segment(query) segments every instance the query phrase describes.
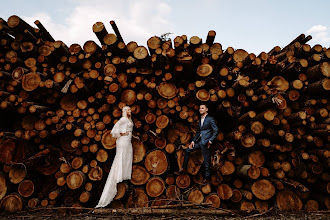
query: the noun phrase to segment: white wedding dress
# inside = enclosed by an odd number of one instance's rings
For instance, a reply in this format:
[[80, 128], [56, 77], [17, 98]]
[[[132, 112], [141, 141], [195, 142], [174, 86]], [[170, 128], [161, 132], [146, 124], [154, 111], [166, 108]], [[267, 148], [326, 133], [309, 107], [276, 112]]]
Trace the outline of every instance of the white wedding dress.
[[[117, 138], [116, 143], [116, 154], [111, 167], [107, 180], [100, 199], [96, 208], [104, 207], [111, 203], [111, 202], [116, 195], [117, 191], [117, 183], [121, 182], [124, 180], [131, 179], [132, 169], [132, 165], [133, 153], [131, 139], [132, 138], [133, 122], [126, 117], [122, 117], [114, 126], [111, 132], [112, 136]], [[127, 132], [130, 134], [121, 137], [120, 133], [125, 133]]]

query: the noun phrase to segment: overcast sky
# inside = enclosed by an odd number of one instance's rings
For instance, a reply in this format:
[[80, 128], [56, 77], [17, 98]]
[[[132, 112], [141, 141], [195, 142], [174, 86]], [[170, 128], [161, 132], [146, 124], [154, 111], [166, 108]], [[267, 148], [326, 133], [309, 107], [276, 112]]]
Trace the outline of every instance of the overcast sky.
[[34, 20], [40, 20], [56, 40], [61, 40], [69, 46], [74, 43], [78, 43], [82, 46], [88, 39], [99, 43], [92, 30], [93, 23], [102, 21], [109, 33], [113, 33], [109, 21], [115, 20], [125, 42], [135, 41], [140, 45], [146, 45], [147, 40], [151, 37], [170, 32], [173, 39], [184, 34], [188, 36], [199, 36], [205, 41], [208, 31], [213, 30], [217, 32], [215, 41], [221, 43], [224, 48], [231, 46], [237, 49], [244, 49], [248, 52], [258, 54], [262, 51], [268, 52], [275, 46], [285, 46], [301, 33], [312, 35], [313, 40], [307, 42], [312, 46], [318, 43], [325, 47], [330, 47], [330, 1], [326, 0], [240, 0], [118, 0], [36, 0], [32, 1], [22, 0], [1, 0], [0, 17], [6, 20], [12, 15], [18, 15], [34, 27]]

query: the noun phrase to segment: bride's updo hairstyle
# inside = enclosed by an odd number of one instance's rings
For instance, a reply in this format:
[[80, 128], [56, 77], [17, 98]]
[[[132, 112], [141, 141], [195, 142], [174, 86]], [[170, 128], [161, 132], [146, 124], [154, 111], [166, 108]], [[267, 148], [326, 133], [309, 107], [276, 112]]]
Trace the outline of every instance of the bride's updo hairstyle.
[[128, 106], [124, 106], [122, 110], [122, 117], [126, 117], [127, 119], [127, 111], [131, 108]]

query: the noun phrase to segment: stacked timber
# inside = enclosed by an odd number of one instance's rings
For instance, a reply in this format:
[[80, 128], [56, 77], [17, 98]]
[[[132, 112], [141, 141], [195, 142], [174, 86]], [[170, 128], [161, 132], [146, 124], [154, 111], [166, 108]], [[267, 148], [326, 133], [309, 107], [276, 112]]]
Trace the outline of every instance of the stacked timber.
[[[209, 204], [213, 207], [250, 211], [254, 210], [265, 211], [276, 205], [281, 210], [305, 210], [310, 211], [330, 209], [330, 156], [329, 131], [330, 49], [317, 44], [313, 46], [306, 43], [312, 38], [302, 34], [283, 48], [276, 46], [269, 52], [262, 52], [257, 55], [241, 49], [225, 48], [215, 40], [216, 31], [209, 31], [205, 40], [197, 36], [178, 36], [171, 40], [167, 35], [150, 37], [145, 47], [133, 41], [125, 43], [114, 20], [110, 22], [114, 33], [108, 32], [102, 22], [95, 23], [92, 28], [99, 42], [88, 41], [83, 45], [75, 44], [67, 45], [62, 41], [55, 41], [39, 20], [35, 22], [38, 28], [34, 28], [14, 14], [6, 21], [0, 18], [0, 206], [1, 210], [13, 212], [28, 208], [65, 206], [76, 207], [94, 207], [98, 202], [115, 154], [116, 140], [110, 133], [112, 127], [121, 116], [121, 109], [126, 105], [132, 106], [134, 134], [140, 138], [132, 140], [134, 154], [131, 180], [117, 184], [118, 193], [109, 207], [116, 208], [174, 206], [180, 203]], [[188, 174], [174, 175], [175, 171], [181, 168], [185, 150], [195, 134], [198, 120], [198, 108], [200, 103], [207, 103], [211, 114], [216, 118], [220, 131], [216, 142], [211, 146], [212, 158], [212, 175], [210, 184], [202, 185], [203, 173], [203, 157], [200, 151], [193, 152], [188, 163]]]

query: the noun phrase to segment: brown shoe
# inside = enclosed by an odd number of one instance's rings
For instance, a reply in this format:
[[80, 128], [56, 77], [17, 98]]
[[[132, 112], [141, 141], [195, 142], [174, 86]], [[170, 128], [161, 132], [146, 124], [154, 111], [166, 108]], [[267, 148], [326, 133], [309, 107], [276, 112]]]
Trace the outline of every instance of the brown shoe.
[[185, 169], [181, 168], [179, 171], [173, 172], [177, 175], [187, 174], [187, 171]]

